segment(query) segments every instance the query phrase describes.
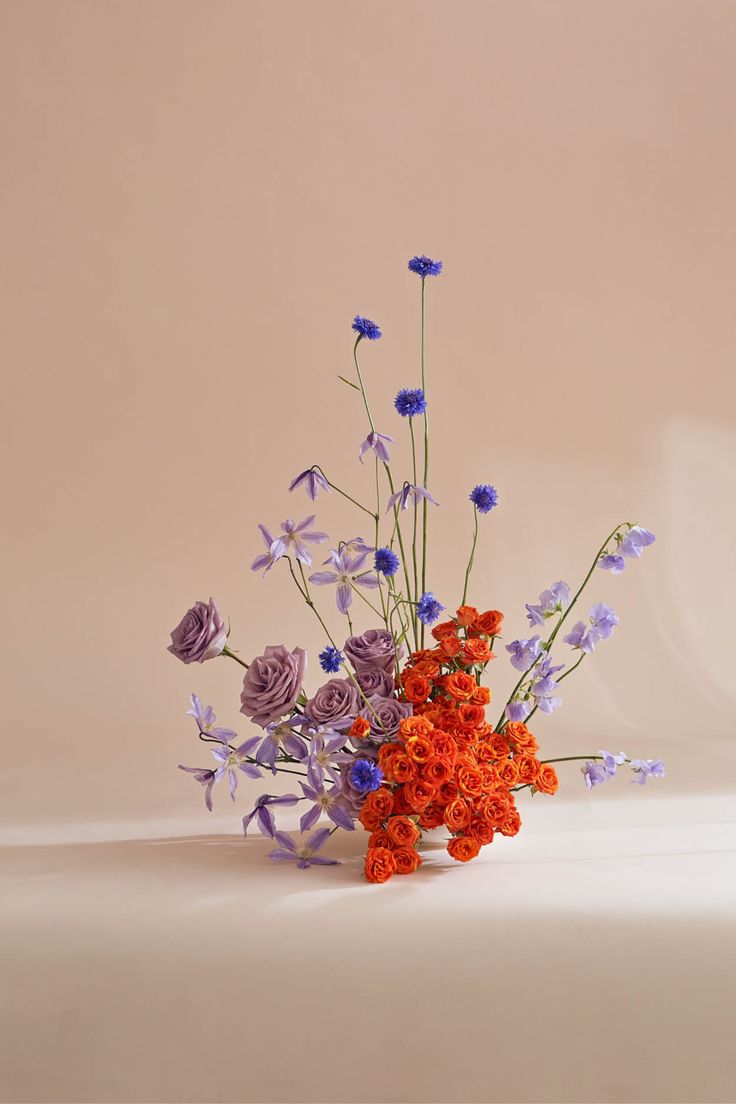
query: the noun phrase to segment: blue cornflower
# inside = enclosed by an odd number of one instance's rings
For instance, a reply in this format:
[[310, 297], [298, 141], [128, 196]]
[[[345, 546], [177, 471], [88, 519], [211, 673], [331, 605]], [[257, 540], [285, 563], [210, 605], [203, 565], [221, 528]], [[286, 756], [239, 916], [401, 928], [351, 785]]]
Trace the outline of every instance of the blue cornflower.
[[350, 766], [348, 773], [348, 779], [353, 788], [360, 794], [366, 794], [376, 790], [380, 787], [384, 777], [383, 772], [376, 762], [369, 759], [359, 758]]
[[494, 486], [484, 484], [479, 484], [474, 487], [469, 496], [470, 499], [481, 513], [486, 514], [497, 505], [498, 499], [498, 493]]
[[418, 601], [416, 606], [417, 616], [425, 625], [430, 625], [437, 621], [440, 615], [445, 608], [435, 597], [433, 593], [429, 592], [425, 592]]
[[415, 389], [403, 389], [398, 392], [394, 401], [395, 408], [400, 415], [404, 417], [414, 417], [423, 414], [427, 408], [427, 404], [423, 390], [420, 388]]
[[341, 652], [333, 646], [327, 646], [319, 655], [319, 662], [321, 667], [324, 672], [333, 674], [339, 671], [344, 658]]
[[356, 314], [352, 324], [352, 329], [362, 338], [373, 340], [379, 339], [382, 335], [379, 325], [367, 318]]
[[374, 565], [376, 572], [382, 574], [387, 577], [393, 576], [399, 568], [399, 559], [395, 552], [387, 547], [377, 549], [374, 555]]
[[423, 278], [427, 276], [436, 276], [440, 274], [442, 270], [442, 262], [433, 260], [424, 254], [420, 256], [414, 256], [408, 263], [409, 270], [415, 273]]

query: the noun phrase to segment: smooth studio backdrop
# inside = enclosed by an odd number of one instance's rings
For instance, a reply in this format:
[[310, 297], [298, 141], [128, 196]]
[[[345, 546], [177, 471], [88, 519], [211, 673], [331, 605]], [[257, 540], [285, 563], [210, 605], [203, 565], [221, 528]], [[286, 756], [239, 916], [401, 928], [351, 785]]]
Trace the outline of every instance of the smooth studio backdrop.
[[[256, 0], [0, 0], [0, 331], [2, 335], [3, 624], [2, 839], [41, 848], [36, 883], [18, 858], [18, 930], [29, 931], [27, 893], [56, 885], [69, 933], [80, 932], [74, 885], [52, 874], [44, 844], [200, 832], [235, 831], [260, 788], [243, 780], [235, 809], [221, 788], [209, 820], [199, 787], [176, 766], [209, 762], [185, 710], [193, 690], [245, 738], [253, 729], [238, 713], [241, 668], [227, 659], [186, 668], [165, 651], [170, 631], [193, 600], [213, 595], [232, 624], [231, 642], [247, 660], [271, 643], [309, 649], [308, 688], [317, 686], [324, 636], [280, 565], [264, 581], [248, 567], [262, 547], [258, 527], [313, 512], [304, 492], [286, 493], [291, 477], [314, 462], [358, 499], [372, 495], [372, 466], [356, 458], [366, 428], [358, 397], [336, 377], [352, 374], [350, 321], [357, 311], [379, 321], [385, 337], [361, 350], [379, 431], [397, 436], [396, 471], [409, 475], [408, 427], [393, 411], [394, 394], [419, 382], [419, 281], [405, 267], [414, 252], [442, 258], [445, 272], [427, 287], [427, 368], [432, 437], [430, 587], [449, 607], [459, 602], [473, 519], [467, 492], [477, 481], [495, 484], [501, 502], [481, 527], [470, 601], [506, 611], [506, 638], [527, 634], [524, 606], [558, 578], [576, 586], [606, 533], [620, 520], [638, 521], [657, 533], [657, 543], [619, 579], [598, 571], [586, 600], [613, 604], [621, 625], [563, 688], [564, 707], [533, 727], [546, 756], [611, 748], [667, 761], [667, 779], [642, 791], [624, 782], [589, 795], [574, 764], [562, 768], [557, 809], [574, 802], [585, 818], [624, 799], [634, 821], [673, 799], [721, 802], [733, 792], [735, 464], [736, 4], [714, 0], [418, 3]], [[48, 1011], [67, 1080], [42, 1086], [13, 1050], [13, 1099], [130, 1099], [266, 1098], [268, 1082], [242, 1089], [233, 1066], [203, 1086], [188, 1066], [183, 1085], [165, 1079], [197, 1050], [170, 1035], [171, 1057], [121, 1061], [108, 1034], [93, 1082], [62, 1055], [82, 1046], [74, 1017], [104, 998], [75, 995], [63, 1030]], [[575, 1090], [566, 1079], [518, 1087], [519, 1100], [558, 1090], [565, 1099], [618, 1099], [641, 1088], [596, 1082], [600, 1058]], [[360, 513], [334, 495], [316, 502], [317, 524], [338, 540], [370, 534]], [[406, 1100], [435, 1091], [486, 1100], [483, 1076], [464, 1087], [449, 1076], [432, 1087], [404, 1080]], [[238, 850], [217, 851], [222, 880], [210, 906], [244, 885]], [[502, 650], [488, 674], [498, 710], [515, 679]], [[206, 868], [181, 852], [182, 902]], [[331, 590], [318, 595], [337, 637], [344, 636]], [[174, 994], [187, 961], [164, 976], [156, 992]], [[130, 852], [125, 900], [135, 901], [137, 852]], [[14, 1025], [38, 1021], [29, 995]], [[300, 1099], [297, 1081], [280, 1085], [276, 1099]], [[535, 800], [534, 832], [544, 832], [544, 807]], [[350, 1065], [330, 1092], [349, 1093]], [[133, 1026], [140, 1011], [131, 995], [124, 1022]], [[91, 909], [101, 880], [85, 883]], [[17, 993], [35, 992], [21, 970]], [[172, 931], [164, 900], [159, 931]], [[315, 1078], [308, 1099], [327, 1099]], [[31, 946], [29, 963], [48, 962]]]

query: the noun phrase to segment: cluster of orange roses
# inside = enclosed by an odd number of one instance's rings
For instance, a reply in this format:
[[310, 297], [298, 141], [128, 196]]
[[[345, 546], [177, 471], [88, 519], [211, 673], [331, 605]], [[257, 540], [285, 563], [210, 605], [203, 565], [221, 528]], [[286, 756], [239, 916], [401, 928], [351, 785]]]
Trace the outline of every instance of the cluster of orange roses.
[[[358, 818], [369, 835], [364, 874], [369, 882], [384, 882], [394, 874], [412, 874], [422, 862], [417, 848], [422, 832], [445, 827], [451, 835], [446, 849], [453, 858], [464, 863], [477, 856], [482, 846], [491, 843], [496, 833], [511, 837], [519, 831], [521, 820], [513, 798], [516, 787], [530, 786], [532, 790], [552, 795], [558, 786], [555, 770], [536, 759], [537, 743], [523, 722], [503, 722], [497, 730], [485, 720], [485, 707], [490, 701], [490, 691], [479, 683], [485, 667], [493, 659], [492, 644], [504, 617], [495, 609], [481, 614], [473, 607], [461, 606], [453, 618], [434, 627], [435, 648], [414, 652], [396, 682], [401, 697], [413, 706], [413, 715], [401, 721], [396, 739], [379, 747], [378, 760], [385, 782], [367, 796]], [[358, 717], [350, 734], [363, 738], [366, 722]]]

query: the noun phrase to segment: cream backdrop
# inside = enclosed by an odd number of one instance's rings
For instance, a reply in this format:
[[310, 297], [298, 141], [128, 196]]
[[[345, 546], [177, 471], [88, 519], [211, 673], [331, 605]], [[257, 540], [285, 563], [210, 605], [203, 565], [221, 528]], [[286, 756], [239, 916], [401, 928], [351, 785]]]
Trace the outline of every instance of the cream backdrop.
[[[469, 487], [481, 480], [497, 485], [501, 504], [482, 524], [470, 600], [505, 610], [508, 637], [525, 632], [524, 605], [555, 579], [579, 580], [606, 532], [626, 518], [655, 530], [658, 542], [619, 579], [598, 572], [589, 599], [610, 601], [622, 619], [616, 632], [564, 687], [564, 707], [535, 727], [545, 753], [562, 755], [605, 746], [667, 761], [668, 778], [656, 786], [586, 794], [574, 765], [561, 770], [561, 802], [645, 804], [733, 790], [735, 465], [736, 4], [682, 0], [422, 3], [1, 0], [0, 22], [3, 415], [3, 839], [17, 844], [164, 834], [184, 820], [198, 831], [233, 830], [259, 788], [244, 781], [234, 811], [221, 791], [209, 822], [198, 789], [175, 765], [208, 761], [184, 713], [191, 690], [216, 706], [220, 721], [250, 731], [237, 709], [241, 670], [227, 659], [185, 668], [165, 651], [169, 632], [192, 601], [213, 595], [232, 622], [232, 643], [248, 659], [270, 642], [308, 647], [313, 687], [323, 634], [279, 568], [263, 580], [248, 569], [261, 544], [257, 527], [311, 512], [304, 494], [286, 494], [291, 476], [315, 461], [357, 497], [370, 496], [371, 471], [356, 459], [365, 428], [356, 395], [336, 379], [351, 372], [351, 317], [358, 311], [380, 321], [385, 337], [362, 352], [379, 429], [400, 438], [398, 469], [407, 471], [406, 427], [391, 409], [395, 391], [418, 382], [419, 283], [405, 265], [415, 251], [442, 258], [446, 270], [428, 288], [427, 363], [433, 437], [430, 586], [449, 605], [458, 600], [470, 535]], [[334, 496], [316, 502], [317, 523], [336, 538], [368, 535], [359, 513]], [[503, 657], [490, 678], [497, 704], [514, 681]], [[332, 592], [318, 596], [339, 635]]]

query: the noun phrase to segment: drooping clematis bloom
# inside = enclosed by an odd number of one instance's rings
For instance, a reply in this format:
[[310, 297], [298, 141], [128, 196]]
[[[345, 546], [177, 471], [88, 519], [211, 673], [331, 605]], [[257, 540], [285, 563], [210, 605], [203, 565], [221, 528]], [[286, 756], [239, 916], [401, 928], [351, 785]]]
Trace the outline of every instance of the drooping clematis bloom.
[[262, 833], [273, 838], [276, 831], [275, 821], [270, 806], [292, 807], [302, 800], [296, 794], [274, 795], [264, 794], [259, 797], [252, 811], [244, 816], [242, 820], [244, 835], [246, 835], [251, 822], [255, 819]]
[[422, 500], [428, 501], [435, 505], [439, 504], [427, 490], [421, 487], [405, 482], [401, 489], [390, 496], [387, 507], [387, 513], [397, 505], [403, 512], [407, 509], [410, 500], [413, 500], [414, 505], [418, 506]]
[[302, 737], [297, 734], [296, 729], [307, 727], [312, 723], [302, 715], [297, 715], [286, 719], [270, 723], [265, 727], [265, 734], [261, 739], [260, 744], [254, 756], [260, 764], [269, 768], [273, 774], [278, 773], [275, 764], [279, 752], [283, 751], [299, 761], [303, 760], [307, 754], [307, 746]]
[[384, 463], [390, 463], [390, 454], [386, 444], [394, 444], [395, 442], [393, 437], [373, 431], [372, 430], [361, 444], [359, 452], [359, 458], [362, 462], [365, 453], [372, 450], [377, 458]]
[[293, 479], [288, 488], [291, 493], [300, 486], [304, 485], [309, 498], [313, 501], [317, 498], [319, 492], [323, 490], [329, 493], [331, 492], [331, 488], [328, 482], [320, 470], [314, 468], [310, 468], [302, 472]]

